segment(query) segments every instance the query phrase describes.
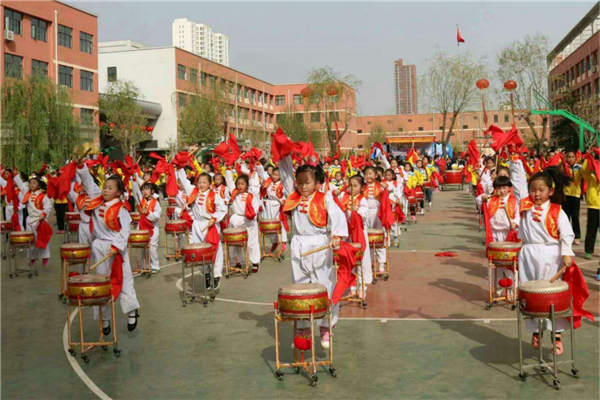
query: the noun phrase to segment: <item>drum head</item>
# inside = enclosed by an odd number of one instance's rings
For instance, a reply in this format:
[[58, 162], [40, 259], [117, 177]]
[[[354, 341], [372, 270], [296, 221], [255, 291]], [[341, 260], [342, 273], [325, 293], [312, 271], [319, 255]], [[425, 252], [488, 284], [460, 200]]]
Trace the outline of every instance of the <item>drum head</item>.
[[489, 248], [492, 249], [501, 250], [505, 250], [509, 249], [511, 250], [516, 249], [520, 249], [522, 246], [522, 242], [492, 242], [489, 244]]
[[130, 233], [130, 235], [149, 235], [149, 231], [147, 230], [131, 230]]
[[69, 282], [85, 284], [88, 283], [100, 283], [104, 282], [109, 283], [111, 278], [107, 275], [91, 274], [87, 274], [85, 275], [77, 275], [69, 277], [68, 280]]
[[168, 221], [166, 223], [167, 225], [180, 224], [186, 224], [187, 222], [186, 220], [178, 219], [174, 220]]
[[212, 249], [212, 245], [205, 243], [198, 243], [196, 244], [186, 244], [182, 246], [182, 249], [185, 250], [204, 249]]
[[374, 235], [384, 234], [384, 231], [380, 229], [368, 229], [368, 234], [376, 234]]
[[63, 244], [61, 247], [62, 250], [85, 250], [90, 249], [90, 245], [83, 243], [65, 243], [67, 244]]
[[244, 228], [227, 228], [223, 230], [224, 234], [238, 234], [247, 232], [248, 231]]
[[293, 284], [282, 286], [279, 290], [279, 294], [286, 294], [290, 295], [299, 294], [305, 294], [320, 293], [328, 291], [325, 286], [321, 284], [315, 283], [307, 283], [305, 284]]
[[548, 280], [534, 280], [532, 281], [521, 282], [519, 285], [519, 291], [522, 291], [532, 293], [544, 293], [548, 294], [553, 293], [558, 293], [569, 290], [569, 286], [568, 283], [560, 280], [558, 280], [552, 283]]

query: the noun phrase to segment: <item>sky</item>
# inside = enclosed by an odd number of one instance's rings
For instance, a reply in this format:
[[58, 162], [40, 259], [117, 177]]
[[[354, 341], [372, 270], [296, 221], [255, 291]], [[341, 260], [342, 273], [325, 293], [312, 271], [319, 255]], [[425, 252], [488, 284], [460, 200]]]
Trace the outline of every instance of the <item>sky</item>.
[[[488, 2], [402, 3], [291, 3], [125, 2], [67, 2], [99, 16], [99, 41], [132, 40], [151, 46], [172, 45], [171, 24], [175, 18], [185, 18], [211, 26], [213, 30], [229, 36], [230, 67], [274, 84], [305, 82], [309, 69], [327, 66], [344, 75], [353, 75], [362, 83], [358, 93], [358, 114], [363, 115], [395, 114], [394, 85], [394, 61], [402, 58], [405, 64], [416, 64], [418, 75], [424, 71], [424, 63], [438, 50], [451, 54], [468, 51], [478, 58], [485, 57], [486, 63], [493, 69], [496, 57], [502, 47], [529, 34], [540, 32], [549, 37], [551, 50], [592, 7], [595, 2], [492, 3]], [[456, 42], [456, 27], [457, 23], [466, 42], [458, 48]]]

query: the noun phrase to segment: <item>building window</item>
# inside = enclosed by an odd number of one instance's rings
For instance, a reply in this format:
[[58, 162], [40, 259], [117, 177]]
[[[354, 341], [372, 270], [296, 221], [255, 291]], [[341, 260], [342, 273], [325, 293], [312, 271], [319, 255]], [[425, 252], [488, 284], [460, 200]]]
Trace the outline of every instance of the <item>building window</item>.
[[433, 118], [429, 118], [429, 122], [433, 122]]
[[117, 81], [117, 67], [109, 67], [107, 68], [108, 80], [109, 82], [113, 82]]
[[468, 129], [468, 125], [463, 125], [462, 128], [464, 129]]
[[47, 42], [47, 22], [36, 18], [31, 18], [31, 29], [32, 39]]
[[93, 35], [88, 34], [83, 32], [80, 32], [80, 51], [90, 54], [93, 54]]
[[412, 119], [408, 119], [408, 122], [412, 122]]
[[18, 56], [5, 53], [4, 66], [5, 76], [15, 78], [22, 78], [23, 58]]
[[229, 82], [229, 94], [234, 94], [234, 89], [235, 85], [234, 82]]
[[182, 108], [186, 106], [187, 102], [187, 97], [185, 93], [178, 92], [178, 99], [179, 107]]
[[399, 132], [403, 132], [403, 128], [399, 128], [398, 131]]
[[387, 120], [387, 123], [390, 124], [392, 123], [392, 120]]
[[58, 26], [59, 41], [59, 45], [65, 47], [72, 48], [72, 28], [71, 28], [61, 25]]
[[475, 116], [474, 115], [473, 120], [477, 120], [478, 118], [479, 117]]
[[210, 87], [212, 89], [214, 89], [216, 84], [216, 77], [211, 75], [209, 75]]
[[196, 69], [192, 68], [190, 68], [190, 82], [195, 83], [193, 84], [197, 83], [198, 78], [197, 71]]
[[504, 116], [504, 122], [507, 123], [509, 122], [509, 116], [510, 115], [506, 114]]
[[88, 71], [80, 70], [80, 80], [81, 90], [94, 92], [93, 91], [93, 86], [94, 88], [93, 79], [93, 73]]
[[279, 95], [275, 96], [275, 104], [276, 106], [280, 106], [285, 105], [285, 96], [283, 95]]
[[442, 131], [443, 131], [443, 126], [439, 126], [439, 130]]
[[48, 77], [48, 63], [41, 61], [36, 60], [32, 60], [32, 75], [36, 75]]
[[186, 80], [187, 78], [187, 76], [186, 67], [180, 64], [178, 64], [178, 79], [182, 80]]
[[74, 87], [73, 86], [73, 68], [64, 66], [63, 65], [59, 65], [59, 83], [70, 88]]
[[367, 124], [370, 125], [371, 125], [371, 121], [367, 121]]
[[422, 127], [418, 127], [418, 131], [422, 131], [425, 129]]
[[82, 108], [81, 111], [81, 121], [82, 125], [87, 126], [93, 126], [94, 116], [94, 110], [92, 109], [88, 109]]
[[14, 32], [15, 34], [22, 35], [22, 14], [8, 9], [4, 9], [5, 23], [5, 29], [7, 29]]
[[201, 79], [200, 77], [201, 81], [201, 86], [203, 87], [207, 86], [206, 85], [207, 74], [202, 72], [201, 73]]
[[330, 101], [333, 103], [338, 103], [339, 99], [339, 96], [337, 95], [333, 96], [330, 96]]
[[339, 121], [339, 113], [338, 111], [332, 112], [334, 111], [330, 112], [329, 113], [329, 119], [333, 121]]
[[494, 115], [494, 123], [498, 123], [499, 119], [498, 120], [498, 115]]
[[298, 94], [294, 94], [293, 97], [293, 101], [295, 105], [302, 105], [303, 103], [302, 95]]
[[363, 149], [363, 145], [359, 144], [358, 147], [358, 149]]
[[361, 134], [363, 131], [359, 129], [358, 131], [357, 129], [357, 134]]
[[312, 113], [311, 114], [311, 122], [320, 122], [320, 113], [316, 112]]

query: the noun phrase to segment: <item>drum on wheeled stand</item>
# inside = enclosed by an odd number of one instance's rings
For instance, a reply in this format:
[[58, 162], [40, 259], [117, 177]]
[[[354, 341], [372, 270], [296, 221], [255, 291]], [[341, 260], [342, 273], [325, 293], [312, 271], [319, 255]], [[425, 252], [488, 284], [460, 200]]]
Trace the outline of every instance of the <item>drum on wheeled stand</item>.
[[[246, 280], [249, 275], [249, 263], [247, 241], [248, 243], [248, 233], [246, 228], [228, 228], [223, 230], [223, 240], [224, 238], [223, 246], [225, 266], [224, 264], [226, 280], [231, 276], [229, 275], [238, 273], [243, 275]], [[243, 267], [231, 266], [231, 258], [229, 250], [229, 247], [242, 247], [244, 255], [245, 266]]]
[[80, 274], [84, 274], [88, 273], [89, 263], [91, 255], [91, 246], [84, 243], [66, 243], [61, 246], [61, 258], [62, 262], [61, 269], [61, 292], [58, 297], [65, 303], [67, 302], [67, 292], [69, 271], [69, 267], [79, 265], [80, 266], [78, 273]]
[[[32, 264], [30, 261], [31, 254], [30, 253], [35, 245], [35, 236], [33, 232], [29, 231], [22, 231], [14, 232], [9, 232], [9, 278], [13, 279], [13, 273], [16, 278], [20, 272], [28, 272], [28, 278], [32, 278], [33, 275], [38, 276], [37, 267], [37, 259]], [[19, 269], [17, 265], [17, 249], [28, 249], [26, 260], [29, 266], [29, 272], [23, 269]]]
[[[369, 248], [372, 253], [373, 284], [376, 284], [378, 278], [383, 278], [385, 282], [388, 280], [390, 275], [389, 262], [389, 232], [386, 238], [386, 232], [382, 229], [368, 229], [368, 234]], [[385, 271], [381, 272], [379, 270], [379, 261], [377, 257], [377, 249], [385, 249], [386, 255]]]
[[[265, 258], [270, 257], [274, 258], [281, 262], [283, 258], [282, 233], [282, 222], [278, 219], [260, 219], [258, 223], [259, 225], [260, 240], [261, 254], [261, 261]], [[277, 241], [277, 245], [276, 252], [266, 252], [265, 236], [275, 235]]]
[[[332, 319], [332, 305], [325, 286], [321, 284], [311, 283], [304, 284], [292, 284], [281, 287], [278, 292], [278, 301], [274, 303], [275, 338], [276, 344], [276, 378], [283, 381], [284, 374], [280, 368], [293, 368], [298, 374], [302, 368], [310, 377], [312, 386], [316, 386], [318, 381], [317, 367], [321, 365], [329, 367], [329, 372], [333, 377], [337, 377], [337, 371], [333, 366], [333, 346]], [[294, 340], [294, 363], [282, 363], [280, 359], [279, 326], [280, 322], [293, 322]], [[328, 318], [329, 322], [330, 344], [328, 353], [328, 359], [318, 361], [316, 358], [314, 324], [315, 320]], [[310, 337], [296, 337], [297, 327], [297, 321], [306, 320], [310, 321]], [[305, 360], [305, 351], [312, 351], [310, 360]]]
[[[183, 246], [181, 253], [183, 258], [182, 265], [182, 306], [185, 307], [187, 303], [187, 298], [190, 298], [193, 303], [197, 297], [201, 298], [204, 307], [207, 307], [209, 300], [213, 302], [220, 289], [215, 289], [213, 269], [214, 265], [213, 259], [214, 253], [212, 245], [205, 243], [198, 243], [194, 244], [187, 244]], [[204, 288], [203, 292], [196, 292], [195, 286], [194, 267], [198, 267], [202, 273], [202, 280]], [[191, 290], [186, 290], [186, 276], [185, 272], [188, 267], [192, 270], [189, 275], [191, 279]], [[206, 270], [208, 270], [209, 276], [210, 288], [205, 279]]]
[[[491, 242], [487, 250], [488, 264], [488, 280], [489, 300], [486, 306], [486, 310], [490, 310], [492, 306], [498, 304], [498, 302], [504, 302], [510, 304], [513, 310], [517, 307], [518, 283], [519, 276], [518, 269], [518, 261], [520, 250], [522, 246], [522, 242]], [[507, 278], [505, 271], [511, 271], [514, 279]], [[498, 281], [498, 274], [500, 270], [506, 276]], [[502, 294], [498, 296], [498, 283], [502, 290]]]
[[81, 217], [79, 212], [66, 212], [65, 217], [64, 238], [63, 243], [71, 243], [71, 234], [75, 234], [76, 239], [78, 239], [78, 231], [80, 220], [81, 222]]
[[131, 248], [137, 248], [141, 249], [141, 260], [136, 259], [136, 264], [137, 268], [132, 271], [148, 278], [152, 276], [150, 253], [150, 243], [151, 239], [149, 230], [131, 230], [130, 233], [128, 243], [129, 255], [131, 258]]
[[[166, 221], [165, 226], [165, 256], [168, 260], [173, 258], [178, 259], [182, 258], [181, 250], [184, 245], [183, 241], [187, 237], [189, 242], [189, 230], [187, 221], [182, 219], [178, 219], [174, 220], [170, 220]], [[171, 252], [171, 248], [169, 246], [169, 238], [173, 238], [173, 252]]]
[[2, 259], [5, 260], [7, 256], [8, 252], [7, 249], [7, 245], [9, 237], [10, 232], [14, 231], [13, 230], [13, 225], [11, 221], [0, 221], [0, 227], [1, 231], [0, 231], [2, 239]]
[[[360, 244], [356, 243], [350, 243], [353, 247], [358, 249], [356, 256], [356, 275], [359, 279], [357, 290], [354, 294], [350, 294], [340, 299], [344, 301], [355, 302], [360, 303], [363, 309], [367, 308], [366, 298], [367, 294], [366, 285], [364, 276], [364, 272], [362, 266], [363, 252]], [[333, 248], [334, 265], [337, 271], [339, 262], [338, 254], [339, 248]]]

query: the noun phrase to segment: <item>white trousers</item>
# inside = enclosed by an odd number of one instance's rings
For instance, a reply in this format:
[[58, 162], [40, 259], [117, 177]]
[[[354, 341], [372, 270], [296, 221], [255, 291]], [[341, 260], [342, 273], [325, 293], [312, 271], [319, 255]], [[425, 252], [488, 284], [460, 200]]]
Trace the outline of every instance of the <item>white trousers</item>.
[[[547, 245], [545, 244], [523, 244], [519, 257], [519, 276], [521, 285], [525, 282], [535, 280], [549, 280], [556, 274], [563, 264], [558, 244]], [[556, 330], [560, 332], [568, 328], [570, 325], [566, 317], [556, 318]], [[527, 329], [533, 332], [538, 332], [538, 319], [526, 321]], [[543, 319], [542, 330], [552, 330], [552, 325], [550, 319]]]
[[[140, 308], [135, 289], [129, 258], [127, 247], [123, 253], [123, 276], [122, 289], [118, 299], [123, 313], [127, 314]], [[92, 244], [92, 265], [110, 252], [112, 242], [108, 240], [95, 239]], [[111, 257], [96, 268], [96, 274], [111, 276], [113, 258]], [[103, 307], [103, 320], [111, 320], [111, 314], [110, 307], [107, 305]], [[98, 319], [99, 315], [99, 311], [98, 307], [94, 307], [94, 319]]]
[[[322, 235], [308, 236], [297, 235], [293, 236], [291, 245], [292, 263], [292, 279], [293, 283], [319, 283], [323, 285], [327, 288], [329, 298], [331, 298], [337, 279], [337, 272], [333, 266], [333, 254], [332, 250], [321, 251], [302, 258], [301, 254], [329, 243], [329, 239], [327, 235], [321, 234]], [[340, 302], [332, 308], [332, 323], [334, 327], [338, 320]], [[302, 320], [297, 323], [298, 329], [308, 328], [311, 322]], [[329, 322], [328, 318], [324, 318], [318, 321], [319, 325], [323, 327], [329, 327]]]
[[[190, 237], [190, 244], [202, 243], [206, 243], [206, 235], [208, 232], [207, 225], [208, 227], [209, 220], [204, 219], [200, 220], [194, 220]], [[223, 267], [223, 251], [222, 242], [220, 241], [218, 245], [217, 253], [213, 267], [213, 274], [216, 279], [222, 277]], [[215, 222], [215, 225], [221, 235], [219, 224]]]
[[[251, 264], [260, 264], [260, 247], [258, 237], [258, 223], [256, 219], [252, 220], [248, 220], [243, 216], [235, 214], [231, 214], [229, 228], [246, 228], [248, 232], [248, 255]], [[233, 246], [229, 248], [230, 250], [230, 258], [232, 263], [237, 259], [239, 263], [243, 258], [243, 247]]]
[[[29, 257], [31, 260], [40, 258], [44, 259], [48, 259], [50, 256], [50, 242], [45, 249], [39, 248], [34, 246], [29, 249]], [[32, 225], [30, 225], [32, 218], [27, 216], [25, 231], [29, 231], [34, 233], [35, 240], [37, 241], [37, 228], [39, 224], [39, 220]]]

